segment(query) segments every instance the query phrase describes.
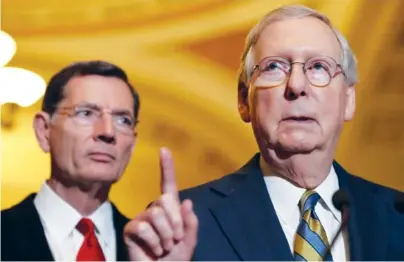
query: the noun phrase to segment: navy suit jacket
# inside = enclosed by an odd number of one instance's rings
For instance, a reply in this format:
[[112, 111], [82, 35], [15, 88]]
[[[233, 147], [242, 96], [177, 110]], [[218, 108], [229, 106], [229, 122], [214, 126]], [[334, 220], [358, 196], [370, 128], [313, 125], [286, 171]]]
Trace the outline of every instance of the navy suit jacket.
[[[293, 260], [292, 254], [268, 193], [259, 164], [259, 153], [238, 171], [215, 181], [179, 192], [181, 199], [191, 199], [194, 204], [194, 208], [199, 220], [198, 242], [194, 253], [193, 260], [267, 260]], [[345, 171], [338, 163], [334, 162], [334, 167], [339, 179], [340, 188], [347, 192], [351, 202], [348, 226], [350, 260], [404, 260], [404, 215], [395, 210], [394, 203], [398, 191], [373, 183], [352, 175]]]
[[[1, 211], [1, 261], [53, 261], [54, 258], [49, 247], [39, 215], [34, 205], [35, 194], [31, 194], [20, 203], [8, 209]], [[123, 238], [123, 229], [128, 219], [120, 213], [113, 204], [113, 217], [116, 234], [116, 249], [117, 255], [116, 259], [119, 261], [128, 261], [128, 256]]]

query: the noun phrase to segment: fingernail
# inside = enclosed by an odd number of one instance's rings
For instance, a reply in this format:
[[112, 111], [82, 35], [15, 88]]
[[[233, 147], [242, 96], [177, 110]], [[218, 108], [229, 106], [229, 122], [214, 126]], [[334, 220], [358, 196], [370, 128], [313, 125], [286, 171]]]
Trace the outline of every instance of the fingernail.
[[154, 250], [156, 251], [154, 251], [156, 256], [161, 256], [163, 254], [164, 250], [160, 247], [159, 247]]
[[174, 244], [172, 240], [168, 241], [166, 245], [165, 250], [169, 252], [173, 248]]
[[193, 203], [190, 199], [189, 202], [189, 211], [193, 211]]
[[177, 240], [181, 240], [183, 238], [183, 234], [184, 234], [182, 229], [178, 229], [176, 232], [176, 238]]

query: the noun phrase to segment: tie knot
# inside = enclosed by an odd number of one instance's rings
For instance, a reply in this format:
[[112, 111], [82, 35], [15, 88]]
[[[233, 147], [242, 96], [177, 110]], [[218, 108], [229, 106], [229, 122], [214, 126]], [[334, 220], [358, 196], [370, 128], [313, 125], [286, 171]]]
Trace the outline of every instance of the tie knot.
[[78, 231], [85, 235], [88, 233], [94, 233], [94, 224], [91, 219], [86, 218], [82, 218], [79, 222], [76, 227]]
[[314, 191], [308, 190], [302, 196], [300, 200], [299, 205], [301, 212], [302, 215], [304, 215], [307, 210], [314, 210], [314, 208], [318, 202], [320, 198], [320, 195]]

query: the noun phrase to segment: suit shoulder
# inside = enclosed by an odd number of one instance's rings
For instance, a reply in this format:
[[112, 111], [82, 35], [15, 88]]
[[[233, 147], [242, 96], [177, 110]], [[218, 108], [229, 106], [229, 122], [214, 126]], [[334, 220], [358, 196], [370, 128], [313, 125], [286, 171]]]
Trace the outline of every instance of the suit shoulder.
[[114, 222], [116, 227], [122, 228], [127, 224], [125, 223], [129, 222], [129, 218], [127, 217], [122, 213], [121, 212], [114, 203], [111, 202], [111, 204], [113, 212], [113, 216]]
[[18, 203], [6, 209], [2, 210], [1, 211], [1, 216], [2, 222], [7, 220], [10, 219], [14, 220], [18, 218], [23, 217], [28, 213], [34, 208], [33, 199], [34, 201], [35, 194], [31, 194]]
[[[1, 235], [2, 239], [8, 240], [4, 242], [9, 242], [16, 238], [15, 232], [18, 232], [19, 228], [29, 222], [29, 224], [31, 219], [35, 213], [35, 207], [33, 203], [34, 195], [35, 194], [31, 194], [31, 195], [25, 198], [25, 199], [11, 207], [1, 211]], [[2, 244], [3, 246], [3, 240]]]
[[373, 182], [361, 177], [355, 175], [349, 174], [348, 181], [351, 188], [356, 191], [354, 196], [361, 201], [366, 202], [371, 201], [374, 205], [379, 207], [384, 206], [394, 214], [400, 214], [397, 211], [395, 206], [396, 200], [400, 194], [404, 193], [396, 189], [383, 185]]
[[190, 199], [197, 202], [210, 202], [209, 199], [213, 200], [222, 195], [232, 191], [235, 187], [240, 185], [239, 181], [245, 178], [247, 174], [237, 172], [231, 173], [220, 178], [210, 181], [200, 185], [182, 190], [179, 193], [181, 199]]
[[248, 176], [257, 172], [259, 155], [257, 154], [245, 164], [241, 168], [236, 171], [223, 176], [223, 177], [207, 182], [203, 184], [180, 191], [180, 198], [183, 199], [187, 198], [191, 200], [200, 204], [209, 204], [223, 197], [228, 195], [242, 186], [244, 181]]
[[346, 171], [339, 163], [335, 162], [334, 167], [337, 174], [346, 174], [347, 176], [347, 181], [351, 188], [359, 190], [367, 195], [370, 194], [374, 195], [375, 194], [382, 198], [385, 197], [390, 197], [395, 196], [400, 192], [397, 190], [387, 186], [376, 183]]
[[384, 197], [388, 198], [395, 197], [395, 196], [400, 193], [404, 193], [396, 189], [383, 185], [373, 182], [361, 177], [351, 174], [350, 175], [350, 183], [354, 186], [358, 188], [362, 188], [372, 194], [376, 194], [380, 197], [384, 198]]

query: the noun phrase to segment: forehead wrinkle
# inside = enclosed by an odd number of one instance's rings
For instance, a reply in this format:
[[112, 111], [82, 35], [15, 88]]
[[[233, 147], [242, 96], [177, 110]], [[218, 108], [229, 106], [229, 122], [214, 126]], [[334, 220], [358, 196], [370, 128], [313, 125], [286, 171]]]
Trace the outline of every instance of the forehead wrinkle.
[[[101, 108], [106, 108], [110, 110], [125, 110], [133, 114], [134, 101], [126, 83], [117, 78], [94, 75], [89, 75], [87, 76], [77, 76], [72, 78], [66, 85], [64, 89], [64, 100], [75, 105], [83, 103], [92, 104], [96, 105]], [[116, 92], [125, 92], [129, 93], [122, 98], [122, 94], [117, 95], [120, 102], [113, 98], [111, 100], [111, 94], [112, 90], [117, 90]], [[120, 104], [125, 104], [128, 100], [128, 107], [120, 107]], [[101, 86], [97, 86], [100, 81], [103, 81]], [[106, 88], [105, 93], [102, 89], [102, 87]], [[109, 97], [105, 95], [109, 93]]]
[[112, 108], [108, 106], [102, 106], [96, 103], [89, 102], [87, 101], [82, 101], [84, 102], [80, 102], [73, 106], [85, 107], [89, 107], [93, 109], [103, 110], [105, 109], [109, 109], [107, 110], [112, 112], [111, 113], [120, 115], [124, 114], [132, 116], [132, 112], [130, 110], [123, 108], [118, 108], [116, 107]]
[[[293, 19], [274, 22], [266, 27], [262, 32], [255, 46], [254, 59], [260, 60], [268, 56], [283, 56], [290, 59], [307, 59], [311, 56], [324, 55], [334, 58], [337, 62], [341, 62], [342, 52], [341, 46], [337, 38], [332, 29], [322, 22], [313, 18], [302, 18], [300, 19]], [[302, 24], [296, 24], [296, 20], [299, 23], [305, 23], [307, 28], [311, 23], [313, 28], [307, 29], [302, 28], [303, 32], [294, 33], [290, 33], [290, 31], [298, 31], [297, 27], [302, 27]], [[321, 38], [316, 36], [321, 34]], [[320, 39], [319, 41], [315, 40], [316, 38]]]

